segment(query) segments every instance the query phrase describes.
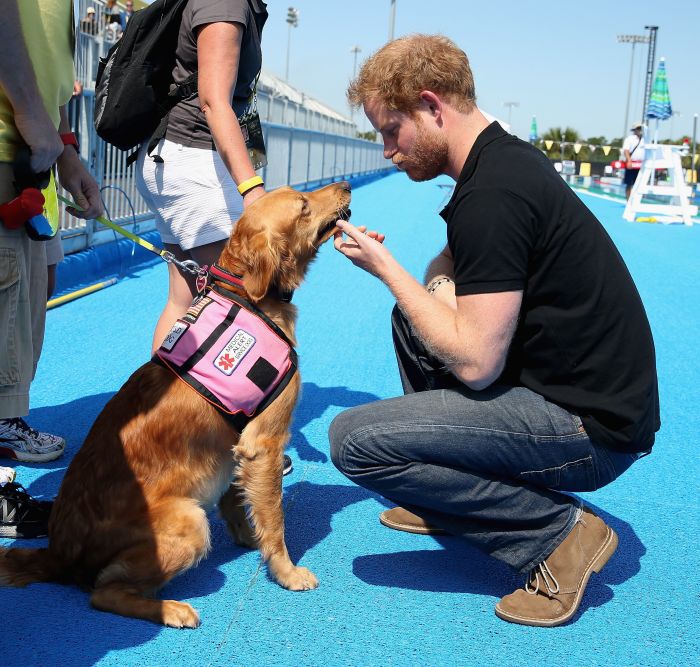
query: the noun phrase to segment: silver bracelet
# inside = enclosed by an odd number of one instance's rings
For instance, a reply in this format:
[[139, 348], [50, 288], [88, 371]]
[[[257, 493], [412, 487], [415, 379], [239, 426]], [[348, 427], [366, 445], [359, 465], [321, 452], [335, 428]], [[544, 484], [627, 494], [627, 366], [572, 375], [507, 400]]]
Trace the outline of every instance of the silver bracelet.
[[427, 292], [432, 295], [434, 293], [438, 286], [444, 283], [455, 283], [452, 279], [448, 277], [442, 277], [437, 279], [433, 279], [429, 284], [427, 288]]

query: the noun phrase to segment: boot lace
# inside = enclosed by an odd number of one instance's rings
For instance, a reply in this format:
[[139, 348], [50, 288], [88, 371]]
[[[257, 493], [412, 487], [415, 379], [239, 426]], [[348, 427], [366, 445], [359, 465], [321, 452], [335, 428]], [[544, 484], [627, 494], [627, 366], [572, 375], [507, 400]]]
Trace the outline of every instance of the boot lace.
[[525, 582], [525, 589], [527, 593], [534, 595], [540, 591], [542, 583], [546, 590], [546, 594], [550, 597], [560, 592], [559, 584], [545, 561], [543, 561], [530, 571]]

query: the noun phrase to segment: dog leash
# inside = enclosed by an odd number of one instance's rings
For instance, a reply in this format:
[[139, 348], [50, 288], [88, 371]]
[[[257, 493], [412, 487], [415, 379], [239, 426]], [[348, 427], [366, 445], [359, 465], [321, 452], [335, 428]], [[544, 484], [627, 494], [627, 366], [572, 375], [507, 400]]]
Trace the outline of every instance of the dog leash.
[[[104, 216], [100, 216], [94, 219], [136, 243], [147, 250], [154, 253], [159, 256], [167, 263], [171, 263], [177, 266], [181, 271], [189, 273], [198, 277], [207, 275], [207, 267], [201, 267], [193, 260], [179, 260], [170, 252], [164, 249], [159, 248], [142, 238], [136, 235], [113, 222]], [[63, 203], [81, 211], [86, 210], [58, 193], [57, 197]]]
[[[160, 249], [149, 242], [118, 225], [104, 216], [98, 216], [95, 220], [119, 233], [137, 244], [161, 257], [165, 262], [174, 264], [182, 271], [196, 276], [196, 287], [199, 293], [203, 292], [212, 277], [239, 288], [245, 289], [241, 276], [230, 273], [217, 264], [201, 266], [193, 260], [179, 260], [170, 252], [164, 249]], [[277, 289], [276, 294], [279, 299], [287, 303], [291, 301], [295, 290], [281, 291]], [[78, 210], [86, 210], [73, 202], [57, 193], [58, 200]]]

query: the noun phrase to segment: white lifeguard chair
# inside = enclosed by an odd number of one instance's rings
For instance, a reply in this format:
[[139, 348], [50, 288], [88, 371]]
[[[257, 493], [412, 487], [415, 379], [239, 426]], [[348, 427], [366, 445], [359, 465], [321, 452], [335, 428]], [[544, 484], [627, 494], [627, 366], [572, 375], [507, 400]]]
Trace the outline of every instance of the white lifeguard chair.
[[[656, 221], [664, 223], [682, 223], [689, 226], [693, 224], [692, 216], [697, 215], [698, 207], [690, 204], [691, 189], [685, 184], [680, 156], [680, 147], [657, 144], [650, 144], [645, 146], [644, 160], [623, 214], [625, 220], [633, 222], [641, 215], [648, 221]], [[656, 177], [657, 170], [666, 170], [668, 177], [662, 182], [657, 182]], [[662, 197], [667, 201], [642, 202], [643, 197], [652, 195], [658, 198]]]

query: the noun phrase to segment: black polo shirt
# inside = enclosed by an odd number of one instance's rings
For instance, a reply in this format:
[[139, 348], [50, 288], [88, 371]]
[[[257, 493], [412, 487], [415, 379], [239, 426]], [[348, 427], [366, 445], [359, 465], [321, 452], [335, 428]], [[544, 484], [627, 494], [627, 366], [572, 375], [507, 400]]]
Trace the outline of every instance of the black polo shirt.
[[591, 439], [612, 449], [634, 452], [650, 450], [660, 425], [655, 353], [650, 327], [642, 302], [624, 261], [601, 224], [564, 181], [540, 151], [504, 131], [495, 121], [479, 135], [469, 154], [448, 205], [441, 214], [447, 223], [448, 246], [453, 254], [457, 295], [523, 290], [523, 299], [519, 320], [500, 383], [527, 388], [579, 415]]

